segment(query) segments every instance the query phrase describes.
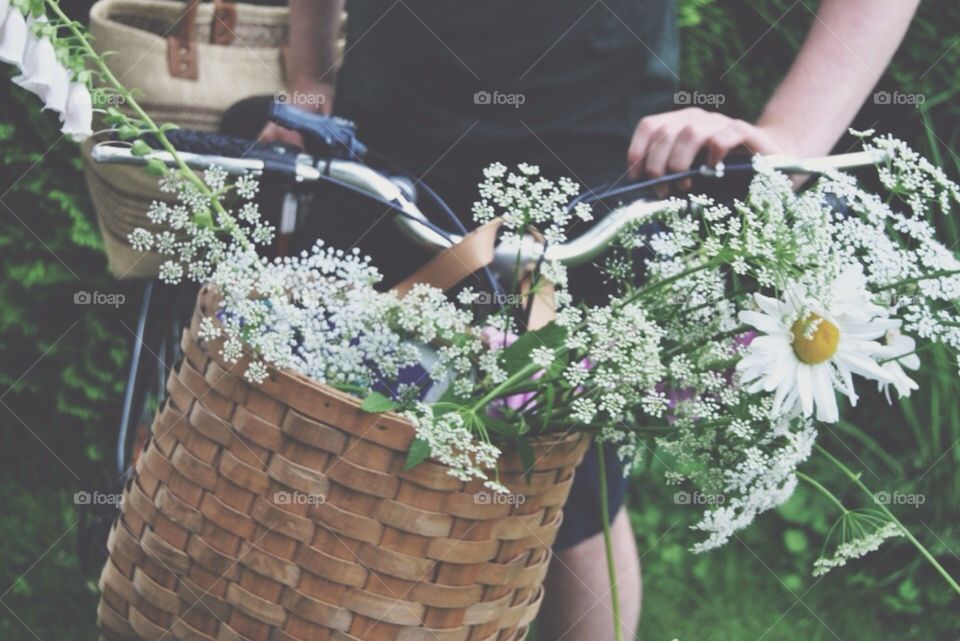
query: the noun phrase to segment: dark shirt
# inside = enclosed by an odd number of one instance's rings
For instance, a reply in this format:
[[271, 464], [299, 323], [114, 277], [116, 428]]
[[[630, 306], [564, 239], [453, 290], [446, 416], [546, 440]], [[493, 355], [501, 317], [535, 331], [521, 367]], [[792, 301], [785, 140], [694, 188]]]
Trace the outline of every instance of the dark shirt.
[[483, 167], [496, 160], [509, 164], [524, 161], [542, 165], [545, 175], [566, 175], [592, 185], [623, 177], [629, 139], [640, 117], [672, 108], [678, 57], [674, 9], [670, 0], [391, 0], [352, 0], [347, 2], [347, 48], [338, 83], [337, 112], [358, 122], [360, 136], [373, 149], [396, 160], [437, 189], [461, 214], [474, 198]]

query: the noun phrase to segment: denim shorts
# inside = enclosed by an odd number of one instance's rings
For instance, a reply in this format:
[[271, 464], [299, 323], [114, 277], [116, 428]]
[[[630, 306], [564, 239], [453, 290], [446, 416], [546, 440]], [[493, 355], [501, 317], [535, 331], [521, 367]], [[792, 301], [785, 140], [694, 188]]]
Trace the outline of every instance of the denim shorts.
[[[597, 453], [597, 443], [592, 442], [583, 461], [576, 470], [568, 501], [563, 510], [563, 519], [553, 549], [557, 551], [568, 549], [601, 532], [603, 527], [600, 497], [600, 471]], [[609, 444], [603, 444], [604, 449], [607, 485], [607, 505], [611, 522], [619, 511], [623, 504], [628, 481], [623, 472], [623, 466], [616, 455], [615, 448]]]

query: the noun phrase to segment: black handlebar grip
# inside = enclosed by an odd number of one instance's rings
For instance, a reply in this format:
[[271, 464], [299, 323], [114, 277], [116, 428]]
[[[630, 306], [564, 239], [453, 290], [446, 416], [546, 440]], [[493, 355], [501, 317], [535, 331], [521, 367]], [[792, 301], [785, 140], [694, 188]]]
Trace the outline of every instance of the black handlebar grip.
[[[263, 162], [265, 170], [292, 175], [296, 174], [297, 162], [300, 151], [296, 146], [279, 143], [259, 143], [253, 140], [216, 133], [184, 129], [174, 129], [166, 132], [166, 137], [178, 151], [197, 154], [259, 160]], [[145, 140], [151, 147], [159, 148], [155, 141]]]

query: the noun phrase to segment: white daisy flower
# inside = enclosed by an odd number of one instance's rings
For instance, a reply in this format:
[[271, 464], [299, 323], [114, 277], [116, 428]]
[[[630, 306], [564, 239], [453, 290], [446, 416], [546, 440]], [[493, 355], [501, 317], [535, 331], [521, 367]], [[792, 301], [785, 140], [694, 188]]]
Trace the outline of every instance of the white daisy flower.
[[797, 287], [788, 287], [784, 301], [756, 294], [754, 299], [760, 311], [740, 311], [739, 319], [762, 333], [749, 344], [746, 356], [736, 365], [748, 392], [774, 392], [773, 411], [777, 415], [799, 409], [807, 418], [815, 413], [818, 420], [834, 423], [839, 418], [836, 390], [846, 395], [855, 406], [857, 400], [852, 379], [853, 373], [883, 383], [893, 383], [892, 376], [875, 360], [882, 347], [876, 340], [899, 322], [878, 315], [860, 285], [860, 279], [848, 270], [835, 280], [831, 305], [827, 307], [802, 294]]
[[916, 342], [912, 337], [901, 334], [898, 329], [892, 329], [885, 334], [885, 343], [878, 351], [877, 356], [883, 369], [890, 378], [890, 382], [878, 382], [879, 389], [884, 392], [889, 403], [891, 401], [889, 388], [892, 384], [900, 397], [908, 397], [911, 392], [919, 387], [917, 383], [907, 375], [904, 369], [917, 370], [920, 366], [920, 359], [916, 353]]

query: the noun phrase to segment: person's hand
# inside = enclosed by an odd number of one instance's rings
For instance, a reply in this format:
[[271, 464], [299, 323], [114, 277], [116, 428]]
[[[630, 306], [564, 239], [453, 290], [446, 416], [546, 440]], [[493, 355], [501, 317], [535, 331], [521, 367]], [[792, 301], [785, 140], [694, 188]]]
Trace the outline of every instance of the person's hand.
[[[706, 152], [706, 164], [717, 165], [729, 152], [743, 150], [751, 155], [758, 154], [785, 153], [785, 145], [778, 141], [773, 133], [761, 127], [719, 113], [698, 108], [687, 108], [679, 110], [652, 115], [639, 120], [627, 154], [627, 163], [630, 176], [635, 179], [643, 177], [653, 178], [690, 169], [700, 151]], [[682, 190], [689, 190], [691, 183], [688, 178], [676, 184]], [[667, 187], [658, 187], [656, 191], [661, 197], [667, 193]]]
[[[333, 110], [334, 85], [327, 82], [301, 82], [285, 93], [286, 99], [295, 106], [322, 114], [329, 115]], [[304, 143], [302, 136], [297, 132], [282, 127], [269, 121], [258, 136], [258, 142], [277, 142], [291, 144], [303, 149]]]

